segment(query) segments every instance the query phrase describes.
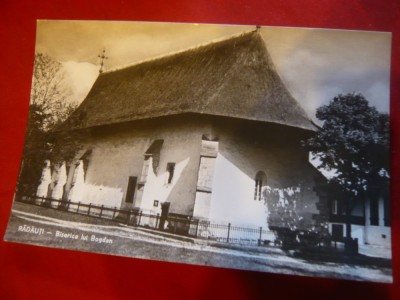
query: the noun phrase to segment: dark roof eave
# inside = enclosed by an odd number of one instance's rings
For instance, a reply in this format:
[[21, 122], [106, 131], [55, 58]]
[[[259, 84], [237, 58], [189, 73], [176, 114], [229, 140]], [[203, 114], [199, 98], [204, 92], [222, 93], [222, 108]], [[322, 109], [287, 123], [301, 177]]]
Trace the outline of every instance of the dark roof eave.
[[175, 112], [167, 114], [168, 115], [164, 114], [140, 117], [132, 118], [128, 117], [125, 119], [117, 120], [113, 120], [112, 122], [97, 124], [92, 124], [85, 126], [77, 126], [69, 128], [68, 130], [81, 130], [93, 128], [98, 128], [106, 126], [120, 125], [121, 124], [147, 120], [154, 119], [159, 119], [172, 116], [191, 114], [205, 116], [210, 116], [227, 118], [239, 120], [244, 120], [268, 124], [274, 124], [281, 125], [287, 127], [295, 128], [304, 130], [312, 132], [316, 132], [320, 127], [313, 122], [314, 121], [309, 120], [309, 126], [287, 123], [289, 122], [274, 120], [263, 120], [259, 118], [253, 117], [255, 118], [229, 115], [215, 114], [188, 111], [185, 112]]

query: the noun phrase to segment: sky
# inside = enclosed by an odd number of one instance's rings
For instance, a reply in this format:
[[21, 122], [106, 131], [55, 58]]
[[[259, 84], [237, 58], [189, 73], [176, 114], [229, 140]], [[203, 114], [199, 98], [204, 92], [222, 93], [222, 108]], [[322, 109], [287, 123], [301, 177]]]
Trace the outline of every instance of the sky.
[[[289, 90], [314, 121], [316, 108], [327, 103], [335, 96], [341, 93], [362, 93], [369, 102], [381, 112], [389, 112], [391, 34], [382, 32], [352, 31], [321, 29], [262, 27], [260, 31], [279, 74]], [[194, 47], [255, 29], [255, 26], [212, 25], [200, 24], [93, 21], [51, 21], [41, 20], [37, 22], [36, 51], [47, 54], [62, 64], [66, 74], [66, 84], [70, 86], [72, 94], [68, 101], [80, 103], [89, 91], [99, 73], [100, 63], [99, 55], [105, 49], [108, 58], [105, 62], [104, 70], [107, 71], [121, 68], [145, 60]]]

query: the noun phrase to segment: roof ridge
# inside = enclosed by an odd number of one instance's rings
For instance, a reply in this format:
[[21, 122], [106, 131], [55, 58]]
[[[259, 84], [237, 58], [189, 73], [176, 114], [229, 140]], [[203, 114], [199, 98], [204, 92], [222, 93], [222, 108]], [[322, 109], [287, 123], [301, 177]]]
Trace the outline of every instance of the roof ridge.
[[150, 62], [156, 61], [162, 59], [172, 57], [190, 51], [224, 42], [232, 40], [241, 37], [255, 33], [259, 34], [259, 29], [252, 29], [245, 31], [227, 36], [216, 38], [208, 42], [206, 42], [185, 48], [155, 56], [150, 58], [143, 59], [129, 64], [106, 71], [100, 74], [100, 76], [104, 74], [104, 75], [123, 70], [143, 64]]
[[[212, 100], [213, 99], [215, 99], [218, 95], [219, 92], [225, 87], [228, 82], [228, 80], [224, 79], [225, 80], [221, 80], [221, 82], [215, 90], [215, 92], [206, 100], [204, 104], [201, 108], [202, 109], [206, 108]], [[228, 75], [228, 74], [232, 74], [237, 68], [237, 63], [233, 64], [229, 67], [229, 71], [225, 73]], [[237, 57], [236, 61], [238, 59]]]

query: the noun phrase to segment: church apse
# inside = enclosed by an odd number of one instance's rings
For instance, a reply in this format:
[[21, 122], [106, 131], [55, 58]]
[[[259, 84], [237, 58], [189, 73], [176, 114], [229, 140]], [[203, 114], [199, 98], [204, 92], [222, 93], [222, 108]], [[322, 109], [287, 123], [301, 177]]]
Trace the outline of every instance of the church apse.
[[315, 171], [305, 158], [306, 154], [299, 147], [298, 142], [299, 138], [291, 140], [285, 139], [291, 136], [272, 130], [276, 128], [265, 127], [260, 131], [236, 130], [244, 127], [244, 123], [220, 126], [220, 140], [219, 151], [216, 161], [210, 211], [210, 219], [243, 226], [260, 227], [266, 228], [271, 224], [270, 220], [276, 212], [272, 206], [272, 195], [267, 191], [294, 191], [297, 198], [296, 209], [305, 227], [314, 223], [313, 215], [318, 213], [317, 204], [319, 200], [318, 196], [314, 191], [315, 183], [314, 179]]

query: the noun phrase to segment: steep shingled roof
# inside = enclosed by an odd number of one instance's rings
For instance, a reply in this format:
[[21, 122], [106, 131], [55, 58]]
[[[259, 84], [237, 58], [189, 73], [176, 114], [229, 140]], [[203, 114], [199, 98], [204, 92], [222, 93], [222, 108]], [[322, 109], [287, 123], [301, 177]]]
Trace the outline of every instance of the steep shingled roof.
[[143, 62], [119, 70], [102, 73], [98, 78], [89, 94], [71, 118], [73, 128], [83, 128], [185, 113], [193, 113], [222, 116], [288, 125], [315, 131], [315, 127], [307, 116], [305, 112], [287, 90], [276, 71], [262, 38], [256, 30], [241, 35], [188, 50]]

